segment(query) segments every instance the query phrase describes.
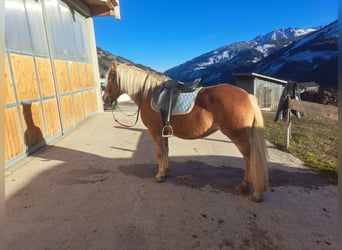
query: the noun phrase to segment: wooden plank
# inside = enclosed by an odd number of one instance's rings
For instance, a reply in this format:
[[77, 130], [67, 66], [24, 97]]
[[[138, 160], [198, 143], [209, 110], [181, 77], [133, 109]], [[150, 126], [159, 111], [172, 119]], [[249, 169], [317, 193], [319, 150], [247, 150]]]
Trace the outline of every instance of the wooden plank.
[[96, 96], [96, 92], [93, 88], [93, 90], [87, 91], [83, 93], [84, 104], [85, 112], [85, 116], [87, 116], [97, 111], [97, 103]]
[[73, 95], [74, 104], [75, 116], [76, 122], [78, 122], [84, 119], [84, 113], [82, 97], [81, 93], [78, 93]]
[[84, 106], [84, 112], [86, 118], [90, 113], [89, 106], [89, 92], [87, 91], [85, 92], [83, 92], [82, 95]]
[[54, 65], [55, 63], [57, 81], [58, 85], [58, 89], [59, 93], [60, 93], [70, 92], [70, 86], [68, 74], [67, 62], [63, 60], [54, 60]]
[[13, 158], [23, 152], [24, 152], [22, 132], [20, 128], [19, 118], [16, 106], [5, 110], [5, 161], [7, 161]]
[[41, 96], [47, 96], [56, 95], [56, 91], [55, 89], [53, 76], [52, 72], [51, 63], [50, 59], [46, 58], [42, 58], [36, 57], [36, 63], [37, 73], [39, 81]]
[[40, 143], [45, 141], [45, 130], [40, 101], [36, 103], [30, 104], [23, 104], [20, 108], [21, 112], [21, 116], [23, 120], [24, 134], [24, 142], [28, 150], [34, 146]]
[[301, 101], [290, 99], [289, 103], [289, 107], [290, 109], [310, 114], [325, 117], [334, 120], [338, 120], [338, 108], [334, 106], [330, 105], [325, 105], [311, 102]]
[[75, 124], [75, 120], [74, 116], [73, 107], [72, 97], [71, 95], [69, 96], [65, 96], [60, 99], [61, 101], [61, 111], [63, 123], [63, 129], [66, 129], [71, 127]]
[[87, 64], [88, 80], [88, 86], [90, 87], [94, 87], [95, 85], [93, 70], [92, 64]]
[[30, 56], [11, 54], [10, 57], [13, 72], [14, 76], [14, 84], [15, 84], [19, 101], [22, 101], [30, 99], [38, 98], [38, 87], [35, 74], [34, 63], [33, 58]]
[[91, 105], [90, 109], [91, 113], [93, 113], [97, 111], [98, 110], [98, 106], [96, 105], [98, 105], [96, 92], [95, 89], [93, 89], [90, 91], [91, 101], [90, 105]]
[[88, 87], [89, 85], [88, 80], [87, 69], [87, 65], [84, 63], [80, 63], [78, 64], [79, 68], [79, 72], [81, 87], [83, 89]]
[[16, 102], [14, 94], [14, 89], [10, 73], [10, 71], [7, 57], [5, 54], [4, 59], [5, 59], [4, 62], [5, 69], [4, 73], [5, 91], [5, 104], [12, 103]]
[[43, 101], [43, 106], [45, 117], [47, 129], [47, 137], [50, 137], [61, 132], [61, 126], [59, 116], [58, 108], [57, 99], [49, 99], [51, 100], [47, 100]]
[[68, 63], [68, 67], [70, 76], [71, 86], [72, 90], [79, 90], [81, 87], [79, 77], [78, 67], [78, 63], [76, 62], [69, 61]]

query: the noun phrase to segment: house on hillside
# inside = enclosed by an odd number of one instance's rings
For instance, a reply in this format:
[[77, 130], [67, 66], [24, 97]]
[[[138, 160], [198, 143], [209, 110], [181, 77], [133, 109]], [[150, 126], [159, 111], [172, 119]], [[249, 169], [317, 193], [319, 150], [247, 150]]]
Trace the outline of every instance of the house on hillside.
[[276, 110], [279, 102], [280, 97], [283, 91], [284, 87], [287, 83], [287, 81], [255, 73], [235, 73], [233, 74], [236, 79], [236, 85], [241, 88], [254, 95], [257, 97], [258, 103], [261, 109], [272, 110]]
[[4, 19], [5, 23], [5, 31], [1, 31], [1, 39], [5, 38], [4, 64], [5, 68], [4, 80], [5, 104], [5, 117], [4, 121], [5, 133], [5, 168], [9, 166], [48, 143], [75, 128], [84, 121], [98, 112], [103, 110], [93, 23], [92, 16], [113, 16], [120, 19], [119, 0], [20, 0], [18, 1], [5, 1]]

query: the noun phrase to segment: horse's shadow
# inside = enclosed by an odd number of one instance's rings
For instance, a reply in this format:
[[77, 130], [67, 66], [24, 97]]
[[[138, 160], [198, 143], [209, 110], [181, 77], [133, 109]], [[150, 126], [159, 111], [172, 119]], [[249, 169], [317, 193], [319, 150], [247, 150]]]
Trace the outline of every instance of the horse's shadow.
[[[215, 189], [230, 193], [234, 192], [234, 187], [240, 182], [243, 176], [243, 169], [230, 167], [221, 167], [209, 166], [206, 162], [196, 161], [188, 161], [180, 162], [170, 161], [170, 170], [164, 182], [198, 189], [202, 188], [209, 185]], [[125, 174], [138, 177], [152, 179], [158, 168], [158, 164], [135, 164], [131, 165], [123, 165], [118, 168]]]
[[[196, 160], [191, 160], [186, 156], [181, 157], [169, 156], [170, 162], [168, 175], [164, 182], [199, 189], [209, 186], [217, 190], [229, 193], [235, 193], [235, 188], [242, 180], [244, 173], [244, 168], [245, 162], [242, 157], [210, 155], [204, 156], [196, 156]], [[320, 186], [331, 185], [327, 179], [308, 169], [296, 168], [273, 162], [268, 162], [269, 172], [269, 185], [270, 189], [282, 186], [289, 186], [302, 187], [308, 189], [315, 189]], [[117, 168], [126, 175], [135, 176], [144, 179], [153, 179], [158, 169], [157, 163], [132, 163], [130, 164], [121, 165]], [[140, 142], [137, 148], [148, 147], [146, 141], [150, 141], [149, 134], [144, 130], [133, 128], [128, 129], [141, 132]], [[206, 140], [215, 141], [221, 143], [228, 143], [231, 141], [219, 140], [212, 138], [203, 138], [200, 140]], [[154, 149], [151, 141], [149, 145], [154, 158]], [[140, 158], [138, 149], [133, 157]], [[115, 128], [122, 129], [120, 126]]]
[[[201, 189], [209, 186], [215, 190], [216, 190], [228, 193], [236, 193], [235, 188], [242, 180], [244, 173], [244, 169], [230, 166], [212, 166], [206, 162], [210, 162], [210, 156], [206, 156], [202, 161], [191, 161], [184, 159], [184, 161], [172, 161], [171, 159], [169, 172], [165, 182], [197, 189]], [[269, 185], [271, 192], [273, 187], [288, 186], [302, 187], [308, 189], [315, 189], [320, 186], [324, 186], [329, 185], [329, 182], [324, 178], [311, 171], [305, 170], [294, 170], [292, 168], [276, 163], [270, 163], [269, 176]], [[119, 170], [125, 174], [145, 179], [152, 179], [158, 168], [158, 164], [132, 164], [130, 165], [123, 165], [119, 166]], [[235, 161], [240, 166], [244, 164], [244, 160], [236, 158]], [[218, 156], [213, 156], [217, 161]]]
[[[132, 151], [134, 153], [131, 159], [121, 158], [102, 157], [98, 155], [69, 148], [65, 148], [54, 145], [47, 146], [38, 154], [42, 161], [56, 160], [64, 162], [59, 167], [45, 172], [42, 176], [50, 175], [51, 176], [55, 175], [55, 183], [70, 184], [77, 184], [98, 182], [98, 179], [102, 181], [121, 172], [125, 175], [132, 176], [149, 181], [152, 181], [158, 169], [157, 163], [141, 162], [142, 155], [150, 154], [151, 159], [155, 159], [155, 154], [153, 145], [147, 130], [143, 129], [131, 128], [132, 132], [139, 132], [140, 136], [136, 150], [129, 149], [124, 146], [109, 146], [109, 148], [125, 151]], [[168, 176], [165, 180], [165, 183], [197, 189], [201, 189], [209, 186], [214, 190], [230, 193], [235, 193], [235, 188], [242, 180], [244, 173], [244, 162], [243, 158], [230, 156], [210, 155], [204, 155], [202, 156], [196, 156], [196, 160], [189, 160], [189, 156], [170, 156], [170, 163]], [[331, 184], [326, 179], [314, 172], [304, 169], [299, 169], [287, 166], [280, 163], [269, 163], [269, 182], [271, 190], [276, 187], [283, 186], [292, 186], [313, 189]], [[211, 138], [204, 138], [204, 140], [212, 140], [221, 143], [227, 142]], [[88, 180], [93, 174], [97, 175], [95, 179]], [[84, 175], [88, 176], [86, 180]]]

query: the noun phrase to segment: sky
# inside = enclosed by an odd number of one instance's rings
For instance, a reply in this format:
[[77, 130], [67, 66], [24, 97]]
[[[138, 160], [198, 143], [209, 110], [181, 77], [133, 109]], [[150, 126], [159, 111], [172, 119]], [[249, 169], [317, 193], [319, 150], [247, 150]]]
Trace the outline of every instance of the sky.
[[120, 0], [121, 19], [117, 20], [113, 17], [97, 17], [93, 18], [97, 46], [112, 53], [161, 72], [181, 64], [203, 54], [232, 43], [251, 40], [259, 35], [268, 33], [276, 29], [292, 27], [301, 28], [310, 28], [329, 24], [338, 19], [338, 0], [228, 0], [174, 0], [170, 1], [156, 0]]

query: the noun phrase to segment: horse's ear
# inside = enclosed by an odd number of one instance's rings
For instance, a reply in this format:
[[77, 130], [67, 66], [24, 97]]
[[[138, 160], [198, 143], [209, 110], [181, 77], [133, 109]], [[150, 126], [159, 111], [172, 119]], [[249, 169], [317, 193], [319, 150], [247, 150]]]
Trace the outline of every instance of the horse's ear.
[[114, 61], [112, 61], [111, 68], [112, 71], [115, 71], [116, 69], [116, 65]]

